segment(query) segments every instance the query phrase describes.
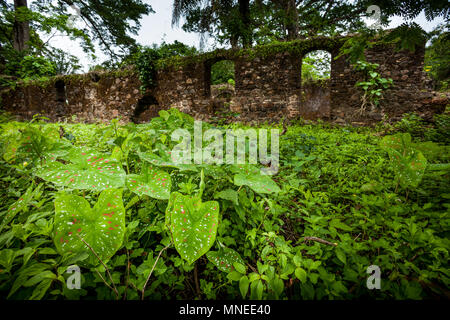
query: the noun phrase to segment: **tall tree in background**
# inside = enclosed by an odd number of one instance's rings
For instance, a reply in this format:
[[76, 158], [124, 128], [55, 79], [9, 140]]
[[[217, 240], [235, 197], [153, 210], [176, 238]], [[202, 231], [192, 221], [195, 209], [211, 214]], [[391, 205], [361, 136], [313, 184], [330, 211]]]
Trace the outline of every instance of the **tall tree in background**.
[[28, 43], [30, 40], [30, 31], [29, 22], [26, 17], [26, 10], [28, 7], [27, 0], [14, 0], [14, 9], [17, 14], [15, 16], [13, 28], [13, 45], [14, 49], [18, 51], [22, 51], [26, 50], [30, 47]]
[[240, 31], [240, 35], [242, 38], [243, 47], [246, 48], [251, 46], [252, 44], [252, 32], [251, 28], [250, 9], [250, 0], [240, 0], [238, 1], [239, 11], [239, 20], [237, 20], [241, 22], [241, 25], [239, 29]]
[[57, 0], [55, 4], [50, 0], [35, 0], [32, 9], [34, 12], [45, 13], [53, 17], [68, 17], [69, 6], [74, 6], [79, 9], [79, 18], [85, 25], [76, 31], [85, 36], [90, 39], [98, 42], [103, 50], [113, 58], [125, 53], [137, 43], [131, 36], [136, 35], [140, 28], [140, 20], [143, 16], [154, 12], [151, 7], [140, 0], [123, 0], [119, 1], [113, 0]]
[[[57, 63], [62, 65], [47, 70], [58, 70], [62, 72], [72, 72], [79, 68], [66, 68], [67, 61], [75, 62], [76, 58], [68, 53], [52, 47], [49, 42], [53, 37], [64, 35], [74, 39], [78, 39], [84, 51], [95, 57], [94, 43], [98, 43], [103, 51], [112, 59], [118, 61], [137, 45], [134, 37], [140, 28], [140, 20], [143, 16], [153, 12], [152, 7], [140, 0], [101, 0], [36, 0], [31, 2], [26, 0], [16, 0], [12, 1], [0, 0], [0, 73], [8, 75], [23, 77], [18, 70], [24, 70], [22, 63], [26, 55], [28, 63], [35, 57], [41, 63], [45, 58], [51, 63]], [[76, 17], [76, 23], [71, 23], [72, 17]]]
[[182, 29], [188, 32], [196, 32], [201, 34], [203, 42], [206, 35], [211, 35], [218, 41], [222, 43], [229, 43], [233, 47], [240, 45], [244, 47], [249, 47], [252, 43], [252, 32], [251, 5], [252, 1], [248, 0], [174, 0], [172, 16], [172, 26], [178, 25], [181, 18], [186, 19]]
[[381, 9], [381, 22], [387, 26], [390, 16], [399, 15], [407, 19], [412, 20], [424, 11], [428, 21], [440, 16], [448, 17], [449, 6], [446, 0], [422, 1], [418, 0], [394, 1], [380, 0], [244, 0], [175, 0], [173, 10], [173, 25], [178, 24], [182, 16], [185, 20], [183, 29], [188, 32], [197, 32], [210, 35], [220, 43], [230, 43], [233, 48], [238, 44], [247, 47], [254, 43], [263, 43], [275, 40], [290, 40], [321, 35], [334, 35], [351, 32], [355, 32], [365, 27], [363, 19], [366, 15], [367, 8], [371, 5], [378, 5]]

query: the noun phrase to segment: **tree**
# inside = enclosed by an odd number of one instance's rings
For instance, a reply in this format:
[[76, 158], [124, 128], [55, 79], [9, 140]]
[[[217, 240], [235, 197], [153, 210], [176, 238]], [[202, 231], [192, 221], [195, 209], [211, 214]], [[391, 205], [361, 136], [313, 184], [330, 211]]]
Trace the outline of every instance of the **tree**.
[[[81, 46], [85, 52], [95, 55], [94, 43], [98, 42], [101, 48], [113, 59], [118, 61], [125, 56], [136, 46], [136, 42], [132, 35], [137, 33], [140, 27], [139, 19], [153, 11], [151, 7], [140, 0], [124, 0], [120, 1], [110, 0], [36, 0], [29, 4], [26, 0], [18, 0], [10, 1], [0, 0], [0, 72], [16, 76], [17, 71], [21, 68], [20, 64], [25, 56], [33, 56], [40, 59], [46, 57], [62, 67], [54, 69], [63, 72], [73, 72], [75, 68], [67, 68], [67, 64], [71, 61], [76, 64], [75, 57], [69, 54], [64, 54], [49, 45], [49, 41], [53, 36], [64, 35], [81, 40]], [[77, 27], [70, 23], [70, 7], [75, 8], [81, 27]]]
[[17, 14], [15, 16], [13, 28], [13, 46], [15, 50], [19, 51], [23, 51], [29, 48], [30, 35], [29, 22], [26, 16], [27, 11], [26, 10], [28, 6], [27, 4], [27, 0], [14, 0], [14, 9]]
[[431, 45], [426, 49], [425, 60], [425, 70], [429, 72], [432, 77], [436, 80], [438, 84], [446, 82], [448, 87], [448, 82], [450, 78], [450, 55], [449, 51], [450, 43], [450, 34], [449, 30], [448, 25], [443, 24], [434, 29], [431, 33]]
[[207, 34], [212, 35], [221, 43], [229, 43], [233, 47], [240, 45], [244, 47], [249, 47], [252, 43], [252, 37], [251, 0], [246, 0], [174, 0], [172, 16], [172, 26], [178, 25], [182, 16], [186, 21], [182, 28], [188, 32], [196, 32], [200, 33], [202, 37], [202, 41]]
[[147, 15], [154, 12], [151, 7], [140, 0], [120, 0], [122, 1], [108, 0], [99, 1], [97, 0], [57, 0], [54, 6], [50, 0], [37, 0], [33, 5], [36, 12], [47, 12], [54, 17], [66, 17], [66, 22], [68, 17], [68, 9], [71, 5], [76, 7], [81, 20], [87, 26], [79, 30], [91, 39], [99, 42], [102, 48], [112, 57], [117, 57], [120, 55], [115, 51], [116, 47], [122, 55], [137, 43], [128, 33], [137, 34], [140, 27], [140, 20], [143, 15]]
[[275, 40], [291, 40], [321, 35], [336, 35], [349, 32], [356, 32], [366, 27], [363, 20], [370, 5], [378, 5], [381, 9], [381, 21], [383, 25], [387, 25], [391, 16], [400, 15], [411, 20], [424, 11], [427, 19], [431, 20], [439, 16], [447, 17], [449, 8], [446, 0], [427, 1], [409, 0], [404, 1], [396, 0], [344, 0], [340, 1], [330, 0], [248, 0], [244, 1], [230, 0], [175, 0], [173, 11], [173, 25], [178, 24], [181, 17], [185, 19], [183, 29], [188, 32], [198, 32], [203, 35], [208, 34], [220, 43], [229, 43], [233, 48], [239, 44], [245, 47], [251, 46], [255, 41], [257, 44]]

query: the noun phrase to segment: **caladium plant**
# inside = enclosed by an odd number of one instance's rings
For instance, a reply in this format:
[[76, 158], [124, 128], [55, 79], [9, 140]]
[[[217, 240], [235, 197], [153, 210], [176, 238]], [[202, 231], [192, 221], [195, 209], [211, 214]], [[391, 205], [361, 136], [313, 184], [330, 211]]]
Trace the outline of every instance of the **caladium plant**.
[[280, 189], [276, 183], [267, 175], [261, 174], [259, 169], [252, 165], [247, 164], [245, 165], [235, 165], [231, 166], [231, 170], [236, 173], [234, 177], [234, 184], [238, 186], [246, 185], [256, 192], [265, 194], [269, 193], [276, 193], [280, 192]]
[[230, 248], [225, 247], [221, 247], [218, 251], [209, 251], [206, 255], [209, 261], [215, 265], [221, 271], [229, 273], [235, 270], [233, 264], [238, 263], [242, 265], [246, 265], [244, 261], [238, 253], [234, 250]]
[[71, 164], [64, 164], [60, 162], [54, 161], [42, 167], [39, 167], [34, 173], [39, 177], [60, 186], [68, 187], [72, 189], [85, 189], [89, 190], [100, 191], [111, 188], [119, 188], [125, 186], [125, 179], [126, 175], [120, 164], [114, 160], [108, 159], [106, 155], [102, 155], [96, 152], [86, 148], [73, 148], [65, 158], [70, 159]]
[[[172, 158], [171, 151], [163, 150], [159, 152], [163, 156], [159, 156], [153, 153], [149, 152], [138, 152], [138, 156], [139, 156], [141, 160], [148, 162], [154, 166], [171, 168], [175, 168], [181, 171], [191, 171], [198, 172], [197, 166], [193, 164], [186, 164], [178, 163]], [[162, 146], [164, 145], [159, 144]]]
[[403, 134], [398, 134], [390, 136], [385, 136], [380, 143], [381, 147], [388, 153], [391, 161], [397, 178], [401, 185], [408, 188], [408, 186], [417, 187], [421, 180], [427, 166], [427, 160], [420, 151], [412, 147], [411, 142], [411, 137], [408, 132]]
[[28, 125], [23, 131], [18, 131], [14, 134], [11, 135], [4, 155], [4, 159], [9, 162], [11, 162], [17, 158], [23, 159], [27, 158], [36, 159], [47, 160], [59, 158], [67, 155], [72, 146], [70, 142], [64, 140], [60, 140], [59, 135], [57, 130], [45, 129], [42, 132], [38, 129]]
[[169, 227], [175, 247], [181, 257], [191, 263], [195, 261], [207, 252], [213, 245], [216, 237], [219, 218], [219, 203], [215, 201], [202, 202], [199, 196], [192, 197], [183, 195], [177, 192], [173, 192], [170, 197], [168, 206], [166, 210], [166, 225]]
[[145, 195], [158, 199], [163, 200], [169, 199], [170, 195], [171, 185], [171, 181], [170, 174], [164, 171], [155, 168], [150, 166], [145, 163], [142, 168], [141, 174], [139, 175], [132, 174], [127, 176], [127, 180], [126, 182], [128, 189], [140, 196]]
[[[101, 263], [92, 251], [104, 262], [111, 258], [120, 247], [122, 243], [125, 231], [125, 211], [122, 200], [122, 189], [110, 189], [102, 192], [96, 204], [91, 208], [89, 203], [82, 197], [65, 193], [60, 194], [55, 200], [54, 241], [56, 247], [60, 254], [88, 252], [90, 257], [86, 260], [88, 265], [95, 266]], [[86, 243], [91, 247], [89, 248]]]

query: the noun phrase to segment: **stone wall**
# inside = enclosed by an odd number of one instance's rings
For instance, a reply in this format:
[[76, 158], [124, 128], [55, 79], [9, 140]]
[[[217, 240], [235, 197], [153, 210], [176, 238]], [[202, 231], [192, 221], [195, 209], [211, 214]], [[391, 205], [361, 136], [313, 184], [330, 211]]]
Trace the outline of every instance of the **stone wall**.
[[42, 114], [55, 121], [76, 116], [77, 121], [92, 122], [108, 121], [120, 116], [126, 121], [132, 119], [136, 108], [142, 95], [139, 89], [141, 85], [138, 76], [134, 73], [128, 73], [121, 75], [110, 73], [91, 73], [83, 75], [56, 77], [47, 82], [36, 85], [25, 85], [19, 86], [14, 90], [3, 92], [1, 96], [1, 102], [4, 109], [18, 116], [19, 119], [31, 119], [34, 114]]
[[[95, 73], [55, 78], [43, 85], [23, 85], [1, 94], [2, 108], [15, 114], [22, 119], [30, 119], [33, 114], [40, 113], [54, 120], [59, 120], [76, 115], [78, 120], [89, 122], [108, 121], [119, 116], [125, 121], [147, 120], [157, 115], [159, 110], [173, 107], [192, 115], [197, 119], [208, 120], [220, 106], [219, 100], [211, 95], [211, 66], [216, 62], [225, 59], [235, 61], [235, 93], [229, 100], [229, 111], [240, 114], [237, 120], [247, 121], [276, 121], [283, 118], [329, 119], [340, 122], [369, 123], [380, 121], [383, 117], [398, 118], [404, 113], [416, 111], [430, 117], [437, 112], [443, 112], [449, 97], [441, 98], [430, 90], [430, 81], [423, 71], [424, 45], [414, 52], [398, 51], [392, 46], [376, 46], [366, 52], [367, 61], [380, 64], [378, 71], [385, 77], [393, 79], [395, 85], [385, 93], [380, 108], [360, 113], [361, 91], [354, 86], [356, 82], [363, 79], [363, 75], [354, 71], [344, 57], [335, 59], [345, 38], [318, 38], [287, 43], [280, 43], [243, 50], [222, 50], [193, 57], [164, 60], [158, 67], [156, 87], [142, 95], [140, 90], [141, 84], [137, 75], [132, 69], [114, 73]], [[325, 50], [331, 53], [331, 76], [329, 81], [318, 86], [310, 84], [302, 86], [301, 69], [303, 56], [314, 50]]]

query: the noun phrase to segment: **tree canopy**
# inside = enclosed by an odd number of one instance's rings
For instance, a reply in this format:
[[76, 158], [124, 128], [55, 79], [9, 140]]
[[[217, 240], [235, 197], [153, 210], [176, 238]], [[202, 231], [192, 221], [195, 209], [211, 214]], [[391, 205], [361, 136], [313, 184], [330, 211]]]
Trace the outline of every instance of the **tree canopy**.
[[[53, 48], [49, 43], [50, 39], [61, 34], [80, 41], [80, 44], [84, 51], [91, 54], [95, 57], [95, 43], [99, 44], [101, 49], [113, 59], [118, 60], [129, 53], [132, 48], [136, 46], [136, 41], [133, 37], [140, 28], [140, 18], [153, 12], [152, 7], [140, 0], [124, 0], [120, 1], [110, 0], [99, 1], [95, 0], [37, 0], [33, 1], [21, 0], [8, 1], [0, 0], [0, 52], [1, 60], [0, 73], [23, 77], [19, 72], [25, 56], [38, 60], [47, 59], [53, 67], [48, 70], [50, 74], [71, 72], [77, 69], [77, 58], [59, 49]], [[72, 23], [73, 17], [76, 17], [77, 23]]]
[[355, 32], [364, 27], [363, 18], [367, 16], [367, 10], [370, 5], [378, 5], [381, 10], [381, 23], [387, 26], [389, 18], [397, 14], [411, 20], [424, 11], [427, 19], [431, 20], [439, 16], [448, 18], [448, 1], [421, 1], [409, 0], [405, 1], [365, 0], [348, 1], [308, 0], [174, 0], [172, 25], [178, 25], [181, 19], [185, 19], [182, 28], [187, 32], [198, 32], [204, 36], [210, 36], [220, 43], [246, 47], [275, 40], [290, 40], [318, 35], [333, 35], [345, 32]]

